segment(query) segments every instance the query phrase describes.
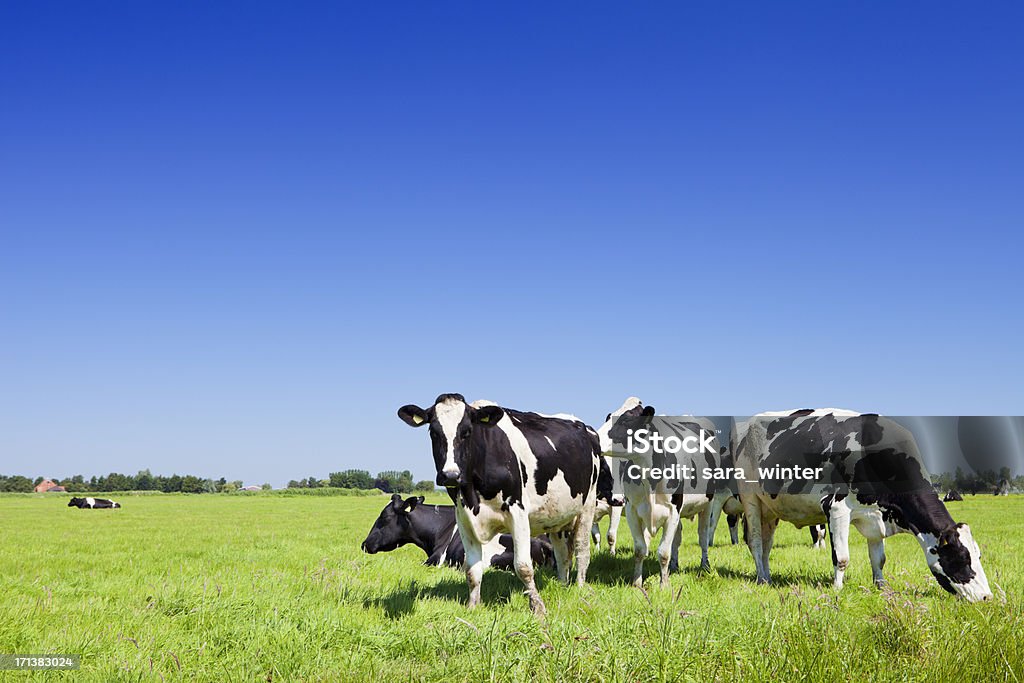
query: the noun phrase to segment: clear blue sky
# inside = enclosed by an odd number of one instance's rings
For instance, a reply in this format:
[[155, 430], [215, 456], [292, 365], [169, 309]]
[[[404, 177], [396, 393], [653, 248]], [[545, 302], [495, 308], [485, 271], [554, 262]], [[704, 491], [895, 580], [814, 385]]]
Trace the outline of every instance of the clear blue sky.
[[826, 405], [912, 415], [1024, 413], [1021, 232], [1024, 227], [1024, 5], [941, 2], [599, 3], [30, 3], [4, 3], [0, 19], [0, 472], [55, 476], [149, 469], [274, 483], [351, 467], [412, 469], [419, 479], [433, 476], [427, 435], [401, 424], [395, 409], [451, 390], [522, 409], [574, 412], [593, 424], [634, 393], [663, 411], [718, 415]]

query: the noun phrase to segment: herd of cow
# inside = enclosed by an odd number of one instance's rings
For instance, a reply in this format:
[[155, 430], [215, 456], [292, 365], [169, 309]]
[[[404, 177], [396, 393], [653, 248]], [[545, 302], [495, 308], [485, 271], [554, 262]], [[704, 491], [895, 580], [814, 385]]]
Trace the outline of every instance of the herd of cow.
[[[455, 506], [426, 505], [421, 497], [392, 496], [361, 547], [368, 553], [387, 551], [412, 542], [428, 554], [427, 564], [464, 567], [468, 579], [470, 608], [479, 603], [482, 575], [487, 565], [513, 570], [524, 583], [532, 611], [542, 616], [546, 609], [534, 581], [534, 567], [553, 564], [560, 580], [568, 583], [574, 559], [577, 584], [585, 584], [597, 518], [611, 516], [607, 542], [613, 551], [620, 516], [624, 514], [634, 542], [634, 584], [643, 585], [642, 568], [652, 536], [663, 531], [657, 551], [662, 586], [678, 564], [680, 519], [696, 517], [702, 569], [709, 568], [708, 547], [721, 513], [727, 515], [733, 544], [741, 518], [759, 583], [771, 583], [769, 560], [775, 530], [780, 520], [811, 527], [812, 543], [824, 544], [824, 524], [830, 532], [835, 587], [841, 589], [849, 559], [849, 531], [852, 523], [867, 540], [874, 583], [883, 585], [884, 538], [900, 532], [913, 534], [921, 545], [927, 565], [942, 588], [969, 601], [989, 600], [992, 595], [970, 527], [955, 522], [932, 487], [913, 438], [901, 425], [880, 416], [835, 409], [804, 410], [764, 413], [734, 427], [728, 445], [691, 454], [691, 464], [725, 470], [740, 468], [745, 478], [668, 480], [634, 476], [625, 465], [644, 459], [617, 449], [625, 422], [656, 419], [654, 409], [631, 397], [596, 430], [569, 414], [548, 415], [507, 409], [485, 400], [468, 403], [460, 394], [442, 394], [429, 409], [407, 404], [397, 414], [412, 427], [428, 427], [438, 485], [445, 487]], [[826, 473], [813, 486], [759, 477], [762, 466], [795, 463]], [[715, 431], [711, 421], [695, 417], [686, 419], [683, 429]]]

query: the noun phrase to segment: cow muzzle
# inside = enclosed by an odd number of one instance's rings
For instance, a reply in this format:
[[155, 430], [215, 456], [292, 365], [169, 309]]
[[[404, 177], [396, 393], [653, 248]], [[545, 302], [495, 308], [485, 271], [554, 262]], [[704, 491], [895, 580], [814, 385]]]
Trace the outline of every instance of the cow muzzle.
[[459, 482], [459, 472], [457, 471], [443, 470], [437, 474], [436, 481], [437, 485], [447, 488], [455, 488]]

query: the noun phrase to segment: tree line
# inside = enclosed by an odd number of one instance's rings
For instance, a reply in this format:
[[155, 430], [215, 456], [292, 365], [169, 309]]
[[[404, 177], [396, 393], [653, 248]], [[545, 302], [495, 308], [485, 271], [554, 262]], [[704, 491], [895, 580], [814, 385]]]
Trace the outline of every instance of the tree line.
[[365, 470], [351, 469], [338, 472], [331, 472], [327, 479], [319, 479], [312, 477], [305, 479], [288, 481], [288, 488], [312, 488], [331, 487], [370, 490], [376, 488], [385, 493], [392, 493], [431, 492], [435, 487], [433, 481], [423, 480], [414, 483], [413, 476], [409, 470], [397, 471], [381, 471], [375, 477]]
[[[113, 473], [103, 476], [94, 476], [88, 479], [79, 474], [63, 478], [49, 478], [52, 482], [70, 492], [82, 493], [122, 491], [158, 491], [166, 493], [213, 493], [233, 491], [242, 488], [242, 480], [229, 481], [223, 477], [215, 479], [190, 475], [154, 475], [146, 468], [135, 475]], [[46, 479], [40, 476], [33, 479], [20, 475], [0, 475], [0, 492], [32, 492], [34, 487]], [[269, 484], [263, 484], [262, 488], [267, 489], [271, 488]]]
[[[206, 478], [193, 475], [154, 475], [146, 468], [135, 475], [112, 473], [105, 476], [94, 476], [88, 479], [79, 474], [63, 478], [49, 478], [54, 484], [64, 487], [67, 492], [81, 493], [127, 491], [158, 491], [166, 493], [223, 493], [235, 491], [242, 488], [243, 484], [241, 480], [228, 481], [224, 476], [218, 479]], [[408, 493], [416, 491], [429, 492], [434, 490], [433, 482], [426, 480], [414, 482], [411, 471], [383, 471], [374, 476], [364, 470], [346, 470], [331, 473], [327, 479], [312, 477], [290, 481], [287, 488], [316, 488], [329, 487], [359, 489], [378, 489], [386, 493]], [[16, 492], [29, 493], [46, 478], [40, 476], [33, 479], [22, 475], [0, 475], [0, 492]], [[271, 489], [270, 484], [262, 484], [262, 489]]]
[[1019, 491], [1024, 489], [1024, 475], [1012, 478], [1010, 468], [1004, 466], [998, 472], [994, 470], [971, 471], [966, 472], [958, 466], [954, 473], [946, 472], [933, 477], [933, 482], [943, 490], [949, 491], [955, 489], [963, 493], [977, 494], [984, 493], [992, 493], [1004, 487]]

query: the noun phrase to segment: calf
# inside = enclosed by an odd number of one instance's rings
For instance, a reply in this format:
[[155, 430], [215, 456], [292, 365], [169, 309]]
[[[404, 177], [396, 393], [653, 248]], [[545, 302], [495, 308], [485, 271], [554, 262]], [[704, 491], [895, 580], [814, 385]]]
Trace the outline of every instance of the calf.
[[87, 508], [91, 509], [110, 508], [121, 508], [120, 504], [111, 500], [105, 499], [88, 497], [84, 498], [76, 497], [72, 497], [68, 503], [68, 507]]
[[660, 529], [664, 532], [658, 548], [661, 586], [668, 586], [669, 571], [678, 567], [679, 526], [681, 517], [697, 517], [698, 538], [701, 548], [701, 570], [710, 569], [708, 556], [709, 522], [714, 508], [716, 516], [732, 493], [725, 485], [698, 477], [687, 480], [652, 478], [635, 474], [640, 465], [658, 468], [687, 465], [700, 470], [706, 466], [715, 468], [722, 465], [721, 452], [714, 437], [715, 427], [709, 420], [694, 417], [675, 421], [662, 427], [673, 430], [680, 439], [711, 435], [710, 446], [700, 453], [669, 455], [653, 454], [650, 458], [627, 455], [621, 447], [628, 432], [626, 425], [638, 425], [655, 417], [655, 411], [651, 406], [644, 407], [639, 398], [631, 397], [616, 411], [608, 415], [604, 424], [598, 431], [603, 453], [623, 459], [627, 465], [620, 470], [623, 490], [626, 501], [625, 513], [634, 544], [634, 585], [643, 586], [642, 567], [648, 552], [649, 539]]
[[577, 584], [585, 583], [590, 557], [590, 531], [594, 517], [600, 468], [599, 443], [595, 431], [569, 414], [549, 416], [503, 408], [491, 402], [478, 401], [468, 405], [461, 394], [441, 394], [429, 409], [407, 404], [397, 411], [400, 418], [412, 427], [428, 426], [438, 484], [445, 487], [456, 506], [457, 526], [465, 549], [470, 609], [479, 603], [483, 567], [483, 547], [504, 530], [512, 534], [515, 572], [524, 583], [533, 613], [542, 617], [547, 610], [535, 586], [530, 550], [530, 537], [546, 533], [550, 534], [559, 578], [568, 583], [571, 561], [568, 542], [573, 542], [577, 567]]
[[[423, 550], [428, 556], [425, 565], [465, 568], [465, 550], [457, 529], [455, 507], [450, 505], [425, 505], [423, 496], [413, 497], [403, 500], [399, 494], [393, 494], [391, 502], [384, 507], [361, 547], [363, 551], [372, 554], [392, 551], [401, 546], [411, 543]], [[511, 571], [513, 565], [512, 537], [508, 534], [502, 534], [483, 547], [483, 561], [492, 567]], [[550, 541], [543, 537], [531, 539], [531, 554], [534, 564], [540, 567], [553, 566], [553, 553]]]
[[[739, 440], [736, 462], [746, 476], [738, 483], [749, 530], [748, 545], [754, 559], [758, 582], [770, 583], [769, 555], [778, 520], [788, 520], [799, 527], [827, 522], [832, 549], [835, 588], [841, 589], [849, 559], [848, 536], [851, 523], [867, 538], [874, 582], [883, 586], [884, 537], [901, 531], [915, 535], [923, 551], [928, 567], [942, 588], [971, 601], [990, 599], [992, 594], [980, 561], [980, 550], [967, 524], [956, 524], [932, 487], [912, 434], [900, 425], [882, 416], [832, 409], [764, 413], [754, 417]], [[787, 478], [777, 468], [796, 467], [814, 474], [813, 481], [801, 481], [795, 476]]]

